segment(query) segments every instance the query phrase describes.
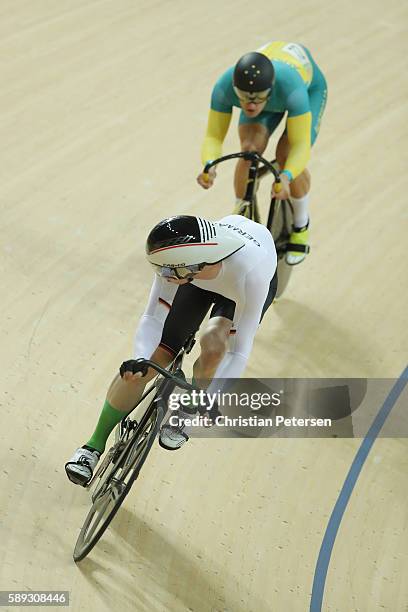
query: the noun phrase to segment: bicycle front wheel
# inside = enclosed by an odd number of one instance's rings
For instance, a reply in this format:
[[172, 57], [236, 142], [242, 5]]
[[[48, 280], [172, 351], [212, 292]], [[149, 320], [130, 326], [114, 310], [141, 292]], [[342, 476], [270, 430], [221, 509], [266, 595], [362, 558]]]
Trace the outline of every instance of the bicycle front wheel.
[[76, 563], [81, 561], [93, 548], [107, 528], [123, 502], [145, 461], [156, 437], [164, 415], [163, 408], [156, 403], [147, 418], [143, 418], [119, 455], [111, 453], [109, 468], [105, 470], [92, 496], [93, 504], [85, 519], [76, 543], [73, 556]]

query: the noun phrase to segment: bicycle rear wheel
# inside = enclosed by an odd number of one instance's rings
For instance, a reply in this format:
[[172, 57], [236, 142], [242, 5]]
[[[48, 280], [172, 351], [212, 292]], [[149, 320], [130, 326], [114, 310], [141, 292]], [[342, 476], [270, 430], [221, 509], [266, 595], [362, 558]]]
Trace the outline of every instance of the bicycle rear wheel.
[[289, 200], [272, 200], [271, 205], [268, 222], [268, 228], [272, 235], [275, 243], [278, 259], [278, 284], [276, 298], [281, 297], [289, 282], [293, 267], [286, 263], [286, 257], [287, 247], [292, 229], [293, 221], [293, 213]]
[[135, 428], [134, 432], [125, 443], [121, 438], [109, 452], [100, 474], [98, 482], [92, 496], [92, 506], [85, 519], [76, 543], [73, 556], [76, 563], [81, 561], [93, 548], [105, 531], [119, 509], [134, 482], [137, 478], [157, 435], [164, 413], [163, 409], [154, 398], [151, 403], [152, 407], [149, 414], [150, 406], [141, 421]]

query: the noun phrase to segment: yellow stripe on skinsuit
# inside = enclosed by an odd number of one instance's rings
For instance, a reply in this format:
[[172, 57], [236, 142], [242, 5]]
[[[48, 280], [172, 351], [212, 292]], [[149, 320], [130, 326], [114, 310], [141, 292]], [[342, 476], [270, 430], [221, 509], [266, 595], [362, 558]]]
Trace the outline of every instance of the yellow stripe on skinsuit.
[[269, 59], [281, 61], [295, 68], [308, 86], [311, 82], [313, 77], [313, 67], [307, 55], [302, 46], [296, 43], [290, 43], [282, 41], [275, 41], [268, 43], [257, 50], [268, 57]]

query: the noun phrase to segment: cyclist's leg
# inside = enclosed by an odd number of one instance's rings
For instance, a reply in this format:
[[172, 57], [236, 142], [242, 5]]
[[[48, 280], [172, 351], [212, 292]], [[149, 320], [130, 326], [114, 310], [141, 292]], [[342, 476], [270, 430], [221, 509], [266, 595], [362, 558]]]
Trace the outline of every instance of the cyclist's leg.
[[[294, 216], [294, 230], [290, 239], [291, 244], [306, 246], [308, 241], [309, 208], [311, 177], [307, 168], [291, 182], [291, 200]], [[327, 86], [323, 75], [314, 62], [314, 76], [313, 81], [309, 90], [309, 97], [312, 116], [311, 135], [311, 145], [313, 146], [318, 135], [321, 119], [325, 108], [327, 97]], [[276, 151], [276, 156], [280, 167], [284, 167], [289, 151], [289, 146], [286, 129], [278, 143]], [[298, 251], [291, 252], [289, 249], [286, 258], [287, 262], [292, 265], [299, 263], [305, 258], [306, 254]]]
[[[96, 466], [102, 453], [104, 452], [107, 440], [111, 432], [119, 423], [133, 408], [141, 397], [147, 382], [155, 376], [156, 372], [150, 368], [145, 378], [133, 376], [131, 380], [124, 381], [118, 373], [111, 384], [95, 429], [90, 439], [81, 447], [76, 450], [73, 456], [65, 465], [66, 472], [69, 479], [76, 484], [85, 485], [91, 480]], [[170, 363], [172, 356], [164, 347], [158, 347], [152, 356], [152, 360], [165, 367]]]
[[[248, 117], [241, 111], [239, 122], [239, 134], [241, 145], [241, 151], [255, 151], [262, 155], [266, 148], [271, 135], [283, 117], [283, 113], [278, 113], [262, 112], [259, 116], [252, 119]], [[240, 159], [237, 163], [235, 171], [234, 182], [235, 192], [237, 199], [242, 199], [245, 194], [249, 169], [250, 162]]]
[[[81, 447], [77, 449], [73, 456], [66, 464], [65, 469], [70, 480], [76, 484], [85, 485], [91, 480], [96, 466], [101, 455], [105, 449], [107, 440], [111, 432], [118, 424], [132, 409], [142, 396], [145, 386], [156, 374], [155, 370], [150, 369], [145, 377], [133, 377], [131, 381], [125, 381], [117, 374], [111, 384], [95, 429], [90, 439]], [[165, 349], [158, 346], [151, 359], [165, 368], [171, 361], [172, 355]]]
[[214, 300], [214, 294], [191, 284], [179, 286], [164, 326], [160, 346], [164, 347], [169, 351], [176, 355], [183, 346], [189, 337], [198, 330], [211, 305]]
[[[229, 342], [233, 329], [233, 322], [235, 311], [235, 304], [232, 300], [216, 294], [215, 302], [211, 312], [209, 322], [200, 338], [201, 352], [193, 367], [193, 372], [195, 383], [202, 388], [207, 388], [214, 376], [221, 362], [229, 348]], [[269, 288], [261, 314], [260, 323], [266, 311], [272, 303], [275, 297], [277, 289], [277, 269], [274, 275], [270, 282]]]
[[[306, 168], [301, 174], [290, 183], [291, 194], [294, 198], [302, 198], [310, 191], [310, 173]], [[280, 168], [283, 168], [289, 153], [289, 146], [286, 128], [277, 143], [276, 152], [276, 159]]]
[[200, 337], [200, 344], [201, 352], [193, 367], [193, 375], [196, 384], [202, 388], [207, 388], [214, 376], [217, 369], [228, 349], [230, 334], [232, 329], [235, 310], [235, 302], [225, 297], [218, 294], [214, 294], [214, 305], [211, 311], [209, 322]]
[[[171, 361], [172, 356], [165, 347], [159, 346], [161, 331], [177, 291], [177, 287], [166, 285], [162, 287], [154, 281], [146, 309], [139, 322], [134, 339], [134, 358], [143, 357], [151, 358], [164, 367]], [[103, 452], [109, 434], [120, 421], [138, 402], [143, 393], [146, 383], [155, 376], [155, 370], [149, 370], [147, 376], [143, 377], [136, 375], [131, 376], [127, 375], [122, 379], [118, 373], [111, 384], [98, 422], [95, 431], [85, 446]]]
[[[161, 344], [169, 349], [176, 355], [190, 336], [198, 330], [214, 299], [214, 294], [199, 288], [191, 284], [180, 286], [177, 292], [163, 330]], [[178, 427], [168, 421], [161, 427], [159, 441], [161, 446], [168, 450], [177, 450], [188, 440], [188, 436], [183, 430], [183, 409], [178, 414], [180, 418]], [[184, 411], [188, 411], [186, 407]]]
[[[291, 234], [285, 261], [290, 265], [295, 265], [302, 262], [306, 256], [306, 252], [290, 251], [290, 245], [300, 245], [294, 248], [299, 248], [308, 249], [309, 235], [308, 229], [309, 225], [309, 209], [311, 177], [307, 167], [302, 173], [293, 180], [290, 186], [291, 194], [290, 199], [293, 211], [293, 230]], [[277, 145], [276, 156], [280, 168], [284, 167], [289, 151], [289, 145], [286, 130], [284, 131]]]
[[200, 337], [200, 354], [193, 367], [193, 374], [195, 383], [201, 388], [207, 388], [212, 379], [228, 348], [230, 332], [232, 327], [232, 320], [222, 316], [212, 316]]

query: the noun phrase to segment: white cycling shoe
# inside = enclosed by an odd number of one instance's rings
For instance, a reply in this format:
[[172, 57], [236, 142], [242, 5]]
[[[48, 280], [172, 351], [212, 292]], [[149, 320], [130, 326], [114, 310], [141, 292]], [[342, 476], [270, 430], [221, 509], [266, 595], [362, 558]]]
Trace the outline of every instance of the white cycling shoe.
[[100, 457], [99, 451], [82, 447], [77, 449], [73, 456], [65, 465], [65, 471], [70, 481], [81, 486], [86, 486], [92, 478], [96, 466]]
[[180, 448], [190, 437], [183, 431], [182, 427], [167, 425], [169, 424], [164, 424], [161, 428], [159, 436], [159, 443], [161, 447], [167, 450], [176, 450]]

